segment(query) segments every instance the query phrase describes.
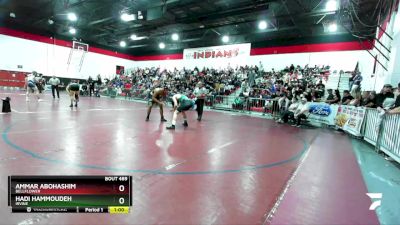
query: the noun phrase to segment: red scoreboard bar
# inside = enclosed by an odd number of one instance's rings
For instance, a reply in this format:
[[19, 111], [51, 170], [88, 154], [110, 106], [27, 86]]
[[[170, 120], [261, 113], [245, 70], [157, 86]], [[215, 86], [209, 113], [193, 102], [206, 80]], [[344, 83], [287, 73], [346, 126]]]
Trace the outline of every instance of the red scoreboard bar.
[[42, 213], [46, 212], [69, 213], [129, 213], [130, 206], [132, 206], [132, 176], [8, 176], [8, 204], [14, 213]]

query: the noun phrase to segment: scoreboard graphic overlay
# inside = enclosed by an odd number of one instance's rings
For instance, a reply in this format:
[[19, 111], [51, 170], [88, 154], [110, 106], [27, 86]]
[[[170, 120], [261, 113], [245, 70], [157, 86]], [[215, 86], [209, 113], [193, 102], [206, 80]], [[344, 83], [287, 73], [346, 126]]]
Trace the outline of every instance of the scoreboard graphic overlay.
[[118, 214], [129, 213], [132, 202], [132, 177], [130, 176], [8, 176], [8, 204], [11, 208], [13, 213], [114, 213]]

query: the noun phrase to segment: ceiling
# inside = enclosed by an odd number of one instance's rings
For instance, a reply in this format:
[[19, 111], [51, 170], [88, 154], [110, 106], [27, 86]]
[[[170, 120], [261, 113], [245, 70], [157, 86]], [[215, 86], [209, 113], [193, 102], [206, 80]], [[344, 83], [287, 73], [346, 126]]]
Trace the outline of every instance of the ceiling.
[[[340, 6], [336, 10], [330, 11], [325, 9], [328, 0], [0, 0], [0, 26], [8, 27], [38, 34], [51, 36], [67, 40], [77, 39], [95, 46], [127, 53], [134, 55], [143, 55], [180, 52], [186, 48], [218, 45], [222, 44], [221, 37], [228, 34], [230, 38], [229, 43], [251, 43], [255, 46], [264, 46], [296, 40], [351, 38], [374, 38], [380, 14], [382, 18], [388, 14], [392, 0], [339, 0]], [[122, 21], [120, 17], [122, 12], [136, 14], [139, 10], [144, 15], [144, 19], [127, 22]], [[338, 31], [333, 33], [327, 32], [327, 27], [332, 22], [338, 22]], [[73, 12], [79, 17], [76, 22], [68, 21], [67, 12]], [[268, 28], [264, 30], [257, 29], [259, 20], [265, 20], [268, 24]], [[179, 33], [180, 39], [174, 42], [171, 38], [171, 33]], [[128, 38], [133, 34], [145, 38], [141, 40], [132, 40]], [[68, 32], [70, 27], [76, 28], [77, 32], [74, 36]], [[157, 45], [161, 42], [165, 42], [166, 48], [161, 50]], [[122, 40], [126, 41], [127, 45], [124, 49], [119, 45]], [[11, 12], [15, 13], [15, 18], [10, 17]], [[49, 19], [55, 22], [49, 25]]]

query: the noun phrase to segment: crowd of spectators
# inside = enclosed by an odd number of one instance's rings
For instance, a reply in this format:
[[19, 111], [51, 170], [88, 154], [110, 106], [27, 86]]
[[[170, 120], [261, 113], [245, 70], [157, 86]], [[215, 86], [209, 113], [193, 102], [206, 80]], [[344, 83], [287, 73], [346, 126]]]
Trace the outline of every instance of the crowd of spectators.
[[302, 68], [299, 66], [295, 67], [292, 65], [281, 71], [275, 71], [273, 68], [272, 71], [265, 72], [256, 78], [253, 84], [250, 79], [242, 84], [243, 95], [246, 96], [266, 99], [285, 96], [290, 100], [294, 97], [299, 98], [302, 94], [309, 101], [316, 101], [320, 99], [324, 96], [325, 87], [324, 83], [327, 81], [329, 74], [329, 66], [316, 67], [308, 67], [308, 65]]
[[229, 66], [223, 69], [203, 68], [186, 69], [162, 70], [159, 68], [138, 68], [131, 71], [129, 75], [117, 75], [113, 79], [104, 81], [108, 88], [114, 88], [118, 94], [128, 95], [133, 90], [146, 94], [151, 92], [155, 87], [168, 87], [171, 93], [180, 93], [191, 97], [196, 86], [200, 81], [207, 88], [209, 95], [228, 95], [237, 90], [240, 96], [265, 98], [266, 99], [273, 98], [282, 94], [286, 93], [290, 99], [292, 94], [298, 95], [304, 92], [308, 100], [317, 99], [321, 98], [324, 93], [324, 86], [322, 80], [326, 80], [329, 73], [329, 66], [317, 67], [302, 67], [292, 65], [287, 67], [281, 71], [264, 71], [261, 62], [259, 66], [245, 66], [233, 68]]
[[356, 106], [363, 106], [363, 107], [388, 109], [395, 108], [400, 106], [400, 99], [399, 97], [400, 83], [396, 90], [393, 86], [389, 84], [385, 84], [378, 95], [375, 91], [362, 91], [359, 89], [354, 90], [351, 92], [346, 89], [343, 93], [343, 98], [340, 97], [340, 93], [336, 90], [333, 95], [332, 90], [327, 90], [328, 94], [326, 102], [332, 104], [338, 104]]
[[134, 90], [145, 94], [157, 87], [167, 87], [171, 93], [180, 93], [191, 97], [196, 86], [200, 82], [204, 84], [210, 94], [215, 95], [228, 95], [230, 94], [240, 87], [242, 81], [247, 79], [248, 75], [252, 73], [257, 74], [259, 71], [256, 66], [247, 66], [235, 68], [228, 67], [220, 70], [209, 68], [198, 69], [200, 68], [188, 69], [184, 68], [180, 70], [176, 69], [172, 70], [163, 70], [159, 68], [139, 68], [135, 69], [128, 75], [117, 75], [112, 80], [106, 81], [108, 87], [116, 88], [118, 93], [124, 93], [129, 94], [129, 91]]
[[[187, 68], [169, 70], [157, 68], [137, 68], [124, 75], [117, 75], [110, 80], [105, 79], [105, 84], [106, 88], [115, 90], [117, 94], [128, 96], [135, 92], [144, 98], [149, 97], [153, 89], [157, 87], [168, 87], [170, 94], [178, 93], [186, 95], [191, 98], [195, 98], [193, 92], [199, 82], [202, 83], [207, 90], [209, 96], [226, 95], [231, 94], [237, 90], [237, 98], [244, 99], [248, 98], [266, 100], [274, 99], [280, 102], [276, 107], [287, 109], [292, 102], [300, 101], [304, 98], [308, 102], [325, 102], [331, 104], [337, 104], [369, 107], [374, 108], [390, 109], [392, 107], [398, 107], [400, 100], [395, 104], [393, 89], [390, 85], [385, 85], [381, 92], [377, 94], [375, 91], [361, 91], [362, 75], [357, 71], [351, 72], [352, 76], [350, 79], [349, 89], [344, 91], [342, 97], [339, 90], [334, 90], [328, 89], [325, 95], [325, 86], [330, 74], [330, 66], [318, 66], [310, 67], [307, 65], [303, 67], [291, 65], [280, 71], [264, 71], [261, 61], [258, 66], [240, 66], [234, 68], [228, 65], [225, 69], [202, 68], [187, 69]], [[239, 100], [235, 103], [242, 104]]]

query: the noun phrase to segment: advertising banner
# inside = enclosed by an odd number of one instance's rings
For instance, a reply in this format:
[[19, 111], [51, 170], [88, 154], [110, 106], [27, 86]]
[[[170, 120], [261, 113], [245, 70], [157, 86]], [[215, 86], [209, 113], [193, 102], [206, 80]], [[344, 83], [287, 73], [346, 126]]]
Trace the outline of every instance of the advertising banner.
[[308, 118], [311, 122], [322, 123], [329, 125], [335, 125], [335, 119], [338, 109], [338, 105], [331, 105], [324, 103], [313, 102], [308, 104], [310, 104], [310, 114]]
[[341, 105], [340, 107], [339, 105], [338, 112], [336, 118], [336, 125], [340, 128], [349, 133], [356, 136], [362, 136], [361, 133], [361, 129], [362, 125], [365, 115], [366, 111], [364, 107], [360, 107], [348, 106]]

